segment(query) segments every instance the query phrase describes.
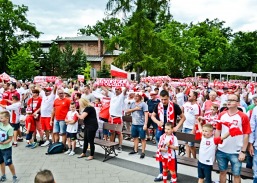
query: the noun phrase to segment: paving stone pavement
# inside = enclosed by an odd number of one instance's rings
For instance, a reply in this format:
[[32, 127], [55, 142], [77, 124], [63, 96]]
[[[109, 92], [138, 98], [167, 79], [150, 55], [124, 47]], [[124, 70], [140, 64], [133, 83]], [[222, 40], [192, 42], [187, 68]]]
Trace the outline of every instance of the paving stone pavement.
[[[89, 161], [85, 159], [78, 159], [77, 156], [79, 155], [70, 156], [62, 154], [50, 155], [45, 155], [47, 148], [45, 147], [39, 147], [32, 149], [25, 148], [25, 142], [21, 142], [23, 143], [19, 143], [18, 147], [13, 147], [13, 159], [14, 165], [16, 169], [16, 173], [19, 179], [19, 183], [30, 183], [34, 182], [34, 178], [37, 172], [41, 169], [47, 169], [51, 170], [57, 183], [123, 183], [140, 183], [153, 182], [154, 176], [145, 174], [110, 164], [97, 159]], [[7, 182], [11, 182], [12, 177], [8, 168], [6, 166]]]

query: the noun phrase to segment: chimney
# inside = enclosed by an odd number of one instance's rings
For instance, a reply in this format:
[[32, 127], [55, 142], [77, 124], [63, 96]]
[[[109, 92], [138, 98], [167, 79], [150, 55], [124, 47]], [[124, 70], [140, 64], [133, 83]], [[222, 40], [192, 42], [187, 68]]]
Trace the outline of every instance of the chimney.
[[102, 37], [98, 36], [98, 55], [99, 57], [103, 55], [102, 51], [101, 38]]

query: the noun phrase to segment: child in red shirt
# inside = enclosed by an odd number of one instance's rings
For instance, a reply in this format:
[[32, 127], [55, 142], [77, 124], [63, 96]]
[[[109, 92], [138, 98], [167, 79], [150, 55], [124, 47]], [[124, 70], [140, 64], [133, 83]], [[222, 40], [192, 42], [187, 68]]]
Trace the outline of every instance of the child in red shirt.
[[33, 133], [34, 133], [36, 129], [34, 120], [34, 116], [32, 114], [32, 108], [28, 107], [26, 110], [26, 115], [27, 113], [25, 121], [26, 133], [25, 131], [26, 135], [26, 139], [28, 144], [25, 146], [32, 149], [36, 147], [37, 147], [37, 143], [33, 141], [33, 137], [32, 139]]

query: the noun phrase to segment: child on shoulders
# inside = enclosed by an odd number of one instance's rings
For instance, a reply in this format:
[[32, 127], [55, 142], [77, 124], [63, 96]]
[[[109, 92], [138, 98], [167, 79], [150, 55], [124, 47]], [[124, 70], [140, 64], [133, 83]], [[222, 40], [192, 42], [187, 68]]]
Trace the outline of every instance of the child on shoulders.
[[171, 123], [166, 123], [165, 126], [165, 132], [160, 138], [160, 140], [158, 144], [158, 149], [156, 155], [156, 160], [163, 163], [163, 182], [166, 183], [167, 183], [167, 176], [169, 170], [171, 174], [171, 181], [172, 183], [176, 183], [177, 179], [176, 174], [176, 168], [175, 154], [175, 150], [178, 150], [179, 147], [177, 138], [173, 133], [173, 124]]

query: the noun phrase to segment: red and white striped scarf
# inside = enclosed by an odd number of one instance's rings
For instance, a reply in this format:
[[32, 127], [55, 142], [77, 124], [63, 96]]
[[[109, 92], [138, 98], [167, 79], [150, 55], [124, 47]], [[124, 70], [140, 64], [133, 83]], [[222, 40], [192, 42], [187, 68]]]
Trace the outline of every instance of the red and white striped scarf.
[[[160, 140], [158, 144], [158, 148], [156, 154], [156, 161], [157, 161], [161, 162], [163, 159], [163, 157], [161, 153], [160, 148], [164, 147], [166, 144], [165, 145], [166, 134], [164, 133], [160, 138]], [[172, 158], [172, 154], [174, 151], [170, 148], [169, 147], [167, 152], [168, 154], [168, 162], [171, 162]], [[169, 143], [171, 146], [174, 142], [174, 136], [173, 133]]]
[[[175, 117], [174, 112], [174, 105], [172, 101], [170, 101], [168, 105], [167, 112], [167, 116], [166, 114], [167, 118], [167, 122], [175, 123], [174, 122], [174, 115]], [[164, 122], [164, 107], [162, 103], [160, 102], [158, 105], [158, 111], [159, 119]]]

